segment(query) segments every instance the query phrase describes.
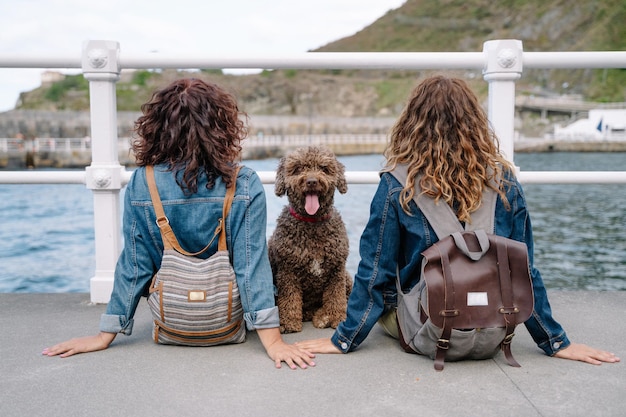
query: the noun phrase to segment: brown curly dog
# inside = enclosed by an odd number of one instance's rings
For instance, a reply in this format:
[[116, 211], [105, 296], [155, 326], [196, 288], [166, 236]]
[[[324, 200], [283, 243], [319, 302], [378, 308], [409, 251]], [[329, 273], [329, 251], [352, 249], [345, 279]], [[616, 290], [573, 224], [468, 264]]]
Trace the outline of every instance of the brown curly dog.
[[345, 168], [329, 148], [312, 146], [298, 149], [281, 158], [277, 171], [275, 185], [275, 195], [280, 196], [287, 195], [289, 205], [284, 207], [277, 220], [276, 228], [268, 243], [269, 257], [277, 290], [276, 302], [279, 309], [281, 333], [301, 332], [303, 321], [311, 321], [316, 328], [336, 327], [346, 317], [347, 299], [352, 287], [352, 280], [346, 268], [346, 261], [349, 251], [349, 242], [344, 224], [338, 211], [333, 205], [335, 189], [342, 193], [347, 193], [347, 184], [344, 174]]

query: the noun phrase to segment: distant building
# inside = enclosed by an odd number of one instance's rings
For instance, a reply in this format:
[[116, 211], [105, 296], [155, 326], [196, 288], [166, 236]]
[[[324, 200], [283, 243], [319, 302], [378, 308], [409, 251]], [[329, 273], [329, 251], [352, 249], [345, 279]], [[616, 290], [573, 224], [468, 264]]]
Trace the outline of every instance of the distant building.
[[42, 86], [49, 85], [55, 82], [62, 81], [65, 77], [65, 75], [57, 71], [44, 71], [41, 75], [41, 80]]
[[554, 140], [563, 140], [574, 141], [579, 140], [583, 141], [588, 140], [626, 140], [626, 109], [593, 109], [589, 111], [588, 118], [578, 120], [565, 127], [559, 125], [555, 125], [554, 136]]

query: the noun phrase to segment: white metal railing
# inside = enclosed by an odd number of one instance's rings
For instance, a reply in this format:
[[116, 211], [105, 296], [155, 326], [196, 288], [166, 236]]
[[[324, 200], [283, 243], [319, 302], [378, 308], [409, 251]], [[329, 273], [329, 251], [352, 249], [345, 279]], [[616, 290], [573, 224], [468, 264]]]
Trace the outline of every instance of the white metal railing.
[[[568, 184], [626, 184], [626, 171], [520, 171], [517, 175], [520, 182], [536, 184], [549, 184], [553, 183]], [[85, 184], [87, 177], [84, 171], [48, 171], [44, 172], [30, 171], [7, 171], [0, 173], [0, 183], [9, 184]], [[348, 184], [377, 184], [380, 178], [377, 171], [349, 171], [345, 173]], [[273, 184], [275, 180], [275, 171], [258, 171], [259, 177], [264, 184]], [[124, 170], [121, 175], [121, 182], [125, 185], [130, 179], [132, 171]]]
[[0, 151], [7, 153], [16, 153], [21, 151], [44, 152], [63, 152], [70, 153], [74, 151], [79, 151], [83, 152], [91, 150], [91, 140], [88, 136], [84, 138], [37, 138], [25, 140], [16, 138], [0, 138]]
[[[345, 144], [386, 144], [387, 134], [313, 134], [297, 135], [293, 134], [275, 135], [263, 135], [259, 134], [246, 139], [243, 143], [243, 148], [292, 147], [314, 144], [338, 145]], [[91, 137], [83, 138], [37, 138], [26, 140], [15, 138], [0, 138], [0, 152], [15, 153], [30, 151], [38, 152], [43, 151], [71, 153], [75, 151], [85, 152], [91, 150]], [[120, 137], [118, 141], [118, 149], [128, 150], [130, 146], [130, 137]]]
[[[507, 39], [484, 42], [482, 52], [350, 53], [306, 53], [298, 55], [229, 56], [209, 57], [202, 54], [180, 56], [157, 54], [121, 56], [119, 43], [112, 41], [88, 41], [83, 44], [82, 56], [56, 54], [29, 56], [0, 54], [0, 68], [52, 68], [81, 69], [90, 86], [91, 143], [92, 163], [84, 172], [0, 172], [0, 183], [83, 183], [93, 191], [96, 263], [96, 271], [90, 282], [91, 302], [108, 303], [112, 287], [115, 264], [121, 248], [121, 218], [119, 193], [130, 177], [130, 172], [119, 164], [117, 143], [116, 83], [119, 79], [121, 69], [186, 68], [222, 69], [226, 68], [319, 69], [469, 69], [482, 70], [483, 77], [489, 86], [488, 101], [488, 117], [501, 143], [501, 150], [509, 160], [514, 161], [514, 138], [515, 82], [520, 78], [524, 68], [563, 69], [596, 68], [626, 68], [626, 51], [554, 52], [523, 52], [522, 41]], [[626, 183], [626, 171], [614, 172], [519, 172], [521, 182], [580, 183]], [[374, 172], [347, 172], [347, 180], [352, 183], [377, 183], [378, 175]], [[263, 183], [273, 183], [275, 172], [258, 172]]]

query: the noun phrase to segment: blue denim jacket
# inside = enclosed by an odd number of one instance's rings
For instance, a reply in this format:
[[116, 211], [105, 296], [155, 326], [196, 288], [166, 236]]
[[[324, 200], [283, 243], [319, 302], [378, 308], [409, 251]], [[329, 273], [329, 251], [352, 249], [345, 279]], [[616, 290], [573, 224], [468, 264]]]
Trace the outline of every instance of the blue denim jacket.
[[[396, 305], [397, 297], [395, 282], [397, 265], [403, 290], [408, 291], [419, 282], [422, 259], [421, 253], [438, 240], [434, 231], [414, 201], [410, 201], [411, 217], [403, 211], [398, 198], [403, 186], [390, 173], [383, 173], [376, 193], [371, 203], [369, 220], [360, 240], [360, 261], [352, 292], [349, 299], [347, 319], [339, 325], [331, 340], [344, 353], [356, 349], [363, 341], [382, 314]], [[564, 330], [553, 318], [543, 281], [539, 272], [533, 265], [533, 241], [531, 223], [521, 185], [513, 178], [509, 178], [511, 185], [507, 190], [507, 197], [511, 207], [508, 211], [499, 198], [496, 207], [495, 234], [527, 243], [534, 291], [534, 308], [532, 316], [524, 323], [536, 343], [546, 354], [551, 355], [570, 344]]]
[[[242, 167], [238, 175], [235, 196], [226, 223], [227, 244], [239, 288], [247, 329], [272, 328], [279, 326], [278, 310], [275, 305], [273, 280], [267, 251], [266, 236], [266, 203], [264, 190], [258, 175], [250, 168]], [[116, 266], [113, 291], [105, 313], [101, 317], [100, 330], [106, 332], [132, 334], [133, 317], [141, 297], [146, 296], [153, 276], [160, 266], [163, 245], [146, 181], [145, 168], [138, 168], [133, 174], [125, 192], [123, 222], [123, 235], [125, 244]], [[221, 215], [226, 188], [220, 177], [211, 190], [206, 188], [206, 176], [200, 176], [198, 183], [198, 192], [187, 197], [176, 183], [173, 173], [167, 170], [165, 166], [156, 166], [155, 177], [165, 213], [181, 246], [188, 251], [195, 252], [205, 247], [212, 237]], [[218, 238], [202, 256], [206, 258], [217, 251]]]

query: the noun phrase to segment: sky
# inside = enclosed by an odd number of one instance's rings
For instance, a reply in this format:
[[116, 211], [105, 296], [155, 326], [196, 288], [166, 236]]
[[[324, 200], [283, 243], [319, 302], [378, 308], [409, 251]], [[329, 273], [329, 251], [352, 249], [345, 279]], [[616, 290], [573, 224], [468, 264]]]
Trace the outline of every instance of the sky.
[[[300, 54], [353, 34], [368, 26], [388, 11], [400, 7], [406, 0], [137, 0], [0, 0], [0, 56], [27, 55], [36, 58], [38, 54], [76, 54], [80, 58], [84, 40], [111, 40], [119, 42], [121, 54], [160, 52], [176, 54], [195, 53], [240, 56], [247, 54]], [[0, 68], [0, 112], [13, 109], [20, 93], [39, 87], [41, 74], [46, 69], [14, 69]], [[52, 69], [72, 74], [78, 71]]]

